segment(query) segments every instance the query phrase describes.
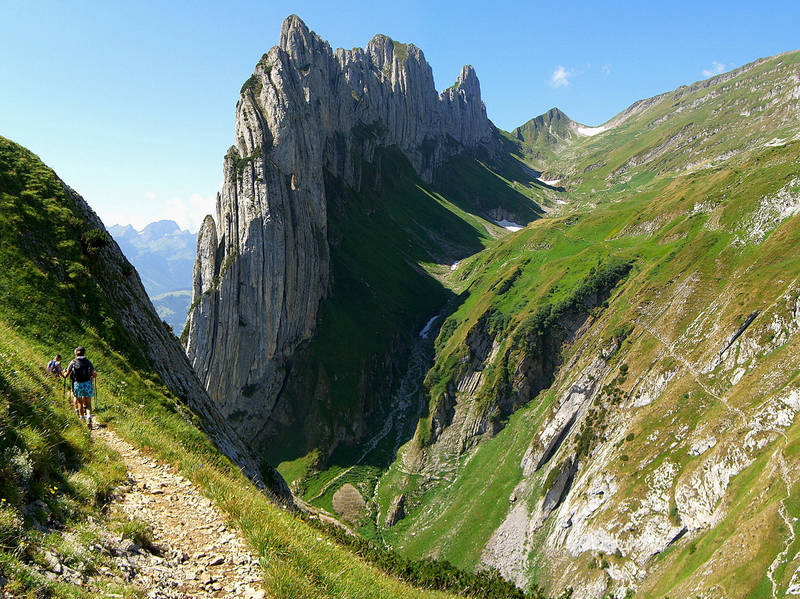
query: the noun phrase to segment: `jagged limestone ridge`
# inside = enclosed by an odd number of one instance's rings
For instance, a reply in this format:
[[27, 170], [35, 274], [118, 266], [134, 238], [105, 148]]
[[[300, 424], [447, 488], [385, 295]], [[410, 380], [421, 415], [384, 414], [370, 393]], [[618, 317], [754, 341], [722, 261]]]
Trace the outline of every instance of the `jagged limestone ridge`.
[[469, 65], [463, 68], [455, 86], [437, 95], [430, 66], [417, 46], [399, 44], [382, 35], [375, 36], [365, 48], [331, 50], [330, 46], [294, 15], [283, 22], [279, 44], [264, 55], [242, 89], [236, 112], [236, 143], [225, 156], [223, 189], [218, 196], [216, 220], [208, 218], [199, 232], [193, 304], [188, 325], [186, 352], [210, 394], [247, 440], [266, 436], [280, 415], [273, 412], [286, 377], [287, 362], [300, 343], [314, 335], [318, 307], [330, 287], [330, 271], [324, 174], [326, 170], [358, 190], [361, 162], [371, 160], [377, 147], [398, 146], [424, 180], [432, 180], [438, 164], [464, 150], [481, 146], [496, 152], [495, 129], [487, 118], [475, 72]]

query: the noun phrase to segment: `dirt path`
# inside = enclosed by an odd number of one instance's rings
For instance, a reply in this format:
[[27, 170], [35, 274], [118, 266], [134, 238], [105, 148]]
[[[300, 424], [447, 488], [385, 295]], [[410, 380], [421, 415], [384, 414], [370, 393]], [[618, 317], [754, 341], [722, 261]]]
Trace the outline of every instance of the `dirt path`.
[[148, 590], [148, 599], [218, 598], [223, 597], [251, 599], [263, 599], [267, 596], [260, 586], [260, 570], [258, 562], [236, 530], [228, 529], [225, 518], [198, 490], [190, 481], [175, 473], [171, 467], [148, 457], [107, 428], [100, 428], [93, 433], [96, 439], [101, 440], [121, 455], [134, 485], [116, 501], [116, 506], [131, 517], [145, 522], [152, 528], [154, 544], [160, 549], [161, 556], [140, 552], [131, 564], [135, 582]]
[[727, 394], [719, 395], [703, 382], [701, 373], [679, 352], [675, 350], [674, 343], [665, 338], [647, 324], [637, 321], [637, 324], [663, 345], [672, 358], [680, 362], [692, 376], [696, 383], [709, 395], [723, 404], [727, 410], [734, 413], [745, 423], [747, 423], [747, 417], [743, 411], [739, 408], [731, 405], [728, 401]]
[[[767, 570], [767, 576], [771, 583], [772, 587], [772, 595], [773, 599], [777, 599], [779, 591], [778, 583], [775, 579], [775, 573], [778, 567], [785, 562], [792, 545], [796, 537], [793, 523], [789, 517], [786, 508], [786, 501], [790, 499], [791, 495], [791, 490], [794, 483], [787, 467], [784, 453], [785, 447], [788, 443], [788, 439], [784, 433], [781, 433], [784, 439], [784, 447], [780, 448], [776, 453], [777, 459], [777, 468], [786, 487], [786, 496], [780, 501], [779, 514], [785, 523], [788, 532], [783, 551], [777, 555]], [[787, 592], [787, 594], [796, 594], [798, 593]]]

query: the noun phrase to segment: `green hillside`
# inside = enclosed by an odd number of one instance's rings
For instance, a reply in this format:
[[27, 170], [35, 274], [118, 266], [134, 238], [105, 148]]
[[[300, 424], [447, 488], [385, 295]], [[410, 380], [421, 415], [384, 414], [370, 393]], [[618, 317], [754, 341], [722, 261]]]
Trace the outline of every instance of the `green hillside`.
[[[122, 436], [193, 481], [244, 535], [261, 559], [264, 587], [272, 597], [450, 597], [434, 588], [452, 588], [484, 596], [506, 596], [514, 591], [496, 577], [467, 575], [437, 564], [414, 564], [368, 544], [349, 549], [353, 540], [334, 532], [333, 536], [268, 499], [198, 430], [199, 418], [164, 385], [117, 316], [119, 308], [110, 300], [116, 292], [105, 287], [106, 270], [97, 262], [112, 249], [104, 231], [90, 225], [74, 194], [34, 154], [0, 137], [0, 258], [4, 267], [0, 272], [0, 447], [0, 582], [14, 597], [83, 597], [106, 596], [144, 597], [149, 589], [136, 588], [104, 555], [89, 548], [108, 530], [141, 541], [149, 536], [145, 525], [106, 511], [113, 489], [125, 480], [125, 469], [118, 455], [107, 450], [79, 425], [63, 397], [61, 384], [46, 377], [43, 367], [56, 351], [68, 356], [69, 348], [83, 343], [101, 376], [96, 416]], [[48, 552], [57, 554], [82, 582], [45, 574]], [[417, 588], [401, 581], [416, 581]]]
[[[554, 109], [501, 138], [504, 156], [460, 155], [445, 164], [433, 185], [423, 182], [397, 148], [376, 149], [374, 163], [360, 165], [360, 192], [328, 174], [325, 183], [333, 284], [320, 309], [316, 336], [297, 350], [285, 391], [304, 429], [288, 431], [258, 452], [269, 457], [302, 501], [347, 523], [360, 537], [278, 506], [215, 446], [214, 411], [169, 390], [141, 339], [177, 344], [152, 309], [134, 319], [124, 289], [140, 288], [138, 277], [76, 194], [28, 151], [0, 137], [0, 453], [0, 579], [16, 597], [145, 596], [88, 549], [105, 529], [146, 541], [147, 527], [107, 510], [114, 489], [126, 478], [123, 463], [75, 422], [59, 387], [41, 369], [53, 353], [83, 344], [102, 375], [98, 419], [191, 479], [239, 528], [261, 559], [264, 587], [274, 597], [445, 597], [449, 592], [489, 598], [570, 594], [579, 597], [786, 597], [800, 589], [800, 497], [796, 482], [800, 476], [800, 344], [800, 263], [795, 252], [800, 240], [800, 51], [773, 57], [632, 105], [600, 128], [584, 128]], [[45, 574], [48, 553], [56, 553], [87, 581], [80, 586]], [[493, 222], [508, 219], [528, 225], [512, 234]], [[540, 171], [559, 179], [557, 188], [537, 180]], [[280, 481], [265, 462], [259, 472], [269, 482]]]
[[[798, 385], [797, 302], [800, 267], [795, 250], [800, 232], [800, 138], [797, 77], [800, 52], [755, 62], [735, 71], [636, 104], [610, 121], [608, 130], [568, 139], [535, 167], [562, 175], [561, 216], [541, 219], [461, 263], [445, 282], [461, 300], [442, 326], [435, 343], [435, 362], [424, 380], [428, 405], [412, 438], [374, 490], [370, 533], [408, 556], [437, 556], [467, 569], [490, 563], [521, 585], [537, 582], [554, 591], [576, 585], [586, 597], [629, 591], [645, 597], [681, 596], [784, 597], [800, 562], [795, 534], [798, 429], [794, 421]], [[390, 528], [383, 524], [391, 503], [403, 496], [406, 517]], [[532, 157], [531, 135], [520, 131], [516, 155]], [[544, 496], [554, 497], [552, 510], [544, 514]], [[555, 491], [560, 476], [569, 480], [564, 491]]]
[[553, 108], [547, 112], [528, 121], [511, 132], [512, 139], [518, 141], [523, 149], [525, 158], [532, 165], [543, 170], [549, 165], [557, 162], [560, 151], [579, 137], [576, 131], [577, 123], [573, 122], [569, 117], [557, 108]]

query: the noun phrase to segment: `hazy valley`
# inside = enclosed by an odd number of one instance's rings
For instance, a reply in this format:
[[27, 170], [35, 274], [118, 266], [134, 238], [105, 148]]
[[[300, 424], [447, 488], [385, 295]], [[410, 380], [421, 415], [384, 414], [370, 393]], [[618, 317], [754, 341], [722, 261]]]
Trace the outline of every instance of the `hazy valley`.
[[143, 284], [160, 317], [171, 326], [176, 335], [180, 335], [184, 327], [191, 302], [192, 272], [196, 250], [196, 236], [187, 230], [180, 229], [175, 221], [159, 221], [148, 224], [139, 232], [130, 225], [126, 226], [116, 225], [109, 227], [109, 231], [125, 255], [144, 278]]

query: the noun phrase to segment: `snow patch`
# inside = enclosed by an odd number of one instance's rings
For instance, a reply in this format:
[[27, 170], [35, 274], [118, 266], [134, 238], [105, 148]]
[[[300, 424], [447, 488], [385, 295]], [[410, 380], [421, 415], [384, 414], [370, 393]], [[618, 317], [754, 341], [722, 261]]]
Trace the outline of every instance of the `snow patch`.
[[492, 221], [496, 224], [508, 230], [513, 232], [518, 231], [524, 228], [524, 226], [511, 221], [505, 220], [507, 219], [503, 219], [499, 221]]
[[424, 327], [419, 333], [419, 337], [424, 338], [422, 339], [427, 339], [432, 325], [439, 317], [439, 315], [435, 315], [430, 318]]
[[461, 261], [455, 261], [457, 262], [453, 262], [450, 266], [450, 271], [454, 271], [457, 269], [460, 262]]
[[579, 135], [588, 136], [594, 136], [598, 134], [602, 133], [610, 129], [610, 125], [606, 125], [595, 127], [588, 127], [580, 125], [576, 126], [576, 131]]
[[538, 179], [538, 181], [546, 185], [552, 186], [556, 186], [560, 181], [561, 179], [546, 180], [544, 179]]

